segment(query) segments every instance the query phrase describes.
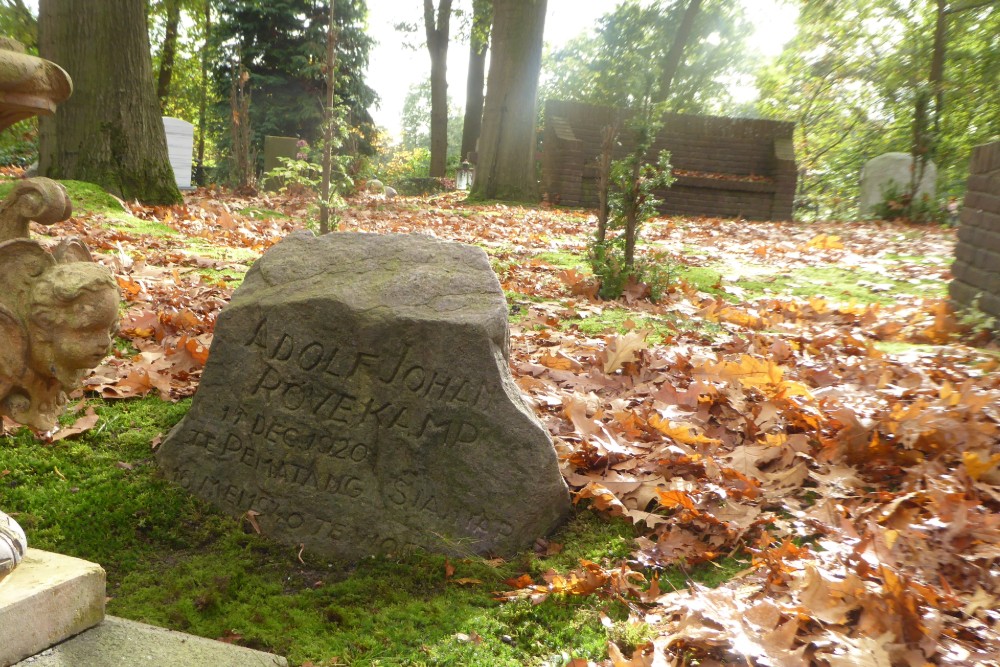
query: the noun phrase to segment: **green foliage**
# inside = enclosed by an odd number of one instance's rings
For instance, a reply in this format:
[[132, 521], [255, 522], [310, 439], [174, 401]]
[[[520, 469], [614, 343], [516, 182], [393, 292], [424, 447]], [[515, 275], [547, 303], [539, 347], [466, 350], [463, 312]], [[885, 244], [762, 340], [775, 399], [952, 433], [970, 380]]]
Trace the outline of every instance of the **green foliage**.
[[[912, 144], [914, 109], [918, 96], [927, 94], [936, 3], [895, 0], [823, 0], [800, 4], [798, 32], [778, 60], [758, 74], [759, 101], [757, 107], [762, 116], [796, 121], [796, 157], [800, 171], [798, 216], [808, 220], [854, 217], [858, 176], [865, 161], [888, 151], [909, 151]], [[934, 159], [938, 167], [938, 192], [944, 197], [959, 197], [963, 193], [971, 148], [1000, 133], [1000, 89], [996, 84], [996, 72], [1000, 70], [1000, 54], [995, 45], [995, 36], [1000, 33], [1000, 6], [995, 3], [949, 15], [945, 68], [946, 95], [938, 129], [933, 139]]]
[[[689, 0], [663, 0], [653, 3], [625, 0], [600, 19], [596, 34], [584, 34], [573, 39], [562, 48], [544, 54], [539, 99], [563, 99], [602, 105], [626, 107], [634, 105], [642, 92], [647, 90], [654, 71], [670, 45]], [[731, 106], [730, 88], [732, 78], [750, 74], [755, 61], [747, 52], [744, 38], [752, 32], [740, 3], [707, 0], [696, 18], [693, 34], [685, 49], [684, 60], [672, 84], [667, 106], [670, 111], [696, 113], [719, 112]]]
[[[314, 144], [321, 139], [325, 82], [324, 67], [329, 4], [307, 0], [234, 0], [217, 3], [218, 21], [213, 33], [212, 51], [217, 55], [213, 72], [218, 100], [227, 100], [233, 73], [241, 63], [249, 71], [252, 102], [250, 112], [254, 146], [262, 146], [264, 135], [301, 137]], [[336, 89], [339, 105], [345, 107], [347, 123], [357, 131], [349, 133], [343, 150], [351, 154], [372, 152], [374, 129], [368, 109], [377, 97], [363, 78], [373, 40], [364, 31], [367, 9], [365, 0], [338, 0], [335, 6], [338, 32]], [[216, 106], [217, 123], [229, 117], [228, 103]], [[222, 147], [228, 150], [228, 141], [223, 136]]]
[[26, 166], [36, 161], [38, 157], [38, 130], [37, 119], [26, 119], [13, 125], [5, 131], [0, 132], [0, 166]]
[[[29, 3], [24, 0], [1, 0], [0, 5], [0, 35], [12, 38], [24, 45], [29, 53], [37, 54], [37, 19], [32, 13]], [[33, 4], [37, 6], [37, 1]]]
[[980, 306], [980, 301], [983, 295], [981, 292], [975, 295], [971, 304], [967, 307], [960, 308], [957, 313], [958, 320], [962, 325], [970, 330], [974, 336], [987, 335], [1000, 339], [1000, 325], [997, 318], [983, 311]]
[[633, 147], [625, 157], [611, 162], [608, 180], [608, 217], [606, 227], [600, 225], [590, 248], [590, 264], [593, 272], [600, 282], [600, 297], [613, 300], [621, 296], [630, 281], [641, 282], [647, 277], [655, 277], [657, 282], [655, 290], [660, 297], [666, 286], [662, 284], [664, 275], [656, 266], [655, 259], [652, 263], [636, 262], [635, 248], [641, 226], [656, 214], [656, 207], [661, 202], [654, 197], [654, 189], [669, 188], [673, 181], [668, 151], [660, 151], [654, 164], [648, 161], [648, 153], [660, 128], [660, 108], [647, 103], [629, 122], [628, 133], [634, 137]]
[[919, 223], [943, 223], [948, 219], [949, 213], [946, 208], [928, 195], [924, 194], [914, 199], [905, 188], [900, 188], [895, 182], [891, 182], [883, 191], [882, 200], [875, 205], [873, 212], [876, 218], [883, 220], [902, 220]]
[[[322, 166], [304, 159], [279, 157], [280, 166], [268, 172], [268, 179], [276, 179], [282, 183], [280, 190], [283, 194], [304, 195], [313, 199], [308, 211], [310, 224], [318, 222], [319, 211], [323, 202], [321, 195]], [[330, 192], [327, 202], [330, 212], [330, 227], [335, 229], [340, 219], [340, 212], [349, 207], [344, 197], [353, 187], [354, 182], [347, 172], [352, 160], [351, 156], [331, 155]]]
[[430, 152], [428, 148], [422, 147], [407, 149], [396, 147], [379, 154], [376, 169], [376, 174], [385, 184], [394, 185], [404, 179], [419, 177], [425, 177], [429, 174]]
[[412, 177], [399, 180], [395, 182], [395, 186], [401, 195], [416, 196], [439, 193], [451, 189], [447, 183], [448, 179], [428, 177]]

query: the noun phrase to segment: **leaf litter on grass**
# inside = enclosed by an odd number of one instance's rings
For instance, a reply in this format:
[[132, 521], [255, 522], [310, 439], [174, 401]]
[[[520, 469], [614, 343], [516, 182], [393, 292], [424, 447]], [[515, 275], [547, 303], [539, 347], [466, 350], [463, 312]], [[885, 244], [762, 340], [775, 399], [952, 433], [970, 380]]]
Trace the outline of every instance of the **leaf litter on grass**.
[[[833, 292], [798, 298], [776, 292], [751, 295], [735, 281], [760, 270], [723, 276], [710, 294], [678, 278], [655, 304], [635, 294], [623, 304], [641, 321], [656, 317], [672, 323], [669, 334], [652, 338], [632, 322], [595, 336], [565, 323], [613, 305], [595, 300], [586, 274], [536, 258], [542, 252], [585, 256], [593, 219], [586, 212], [465, 202], [461, 194], [426, 199], [358, 197], [345, 213], [340, 230], [376, 233], [420, 233], [482, 246], [495, 258], [504, 290], [530, 298], [511, 332], [511, 366], [515, 379], [552, 435], [576, 502], [632, 521], [639, 536], [628, 561], [581, 562], [576, 570], [513, 578], [497, 598], [543, 600], [594, 594], [627, 602], [635, 622], [650, 626], [652, 639], [635, 648], [610, 644], [606, 665], [741, 664], [776, 665], [996, 665], [1000, 639], [1000, 388], [996, 356], [959, 343], [962, 330], [945, 302], [910, 292], [867, 304]], [[208, 353], [216, 318], [248, 264], [224, 259], [227, 249], [257, 256], [302, 222], [307, 202], [278, 196], [240, 197], [215, 189], [198, 191], [174, 208], [127, 205], [131, 215], [172, 228], [177, 234], [151, 237], [86, 215], [35, 232], [42, 236], [82, 235], [116, 276], [125, 300], [120, 336], [128, 343], [87, 379], [87, 388], [109, 399], [157, 393], [166, 401], [193, 394]], [[954, 242], [954, 231], [879, 223], [790, 224], [703, 219], [667, 219], [651, 224], [644, 242], [690, 264], [765, 265], [770, 276], [837, 266], [886, 277], [886, 285], [943, 283]], [[732, 555], [746, 556], [749, 568], [713, 590], [694, 583], [680, 590], [661, 590], [661, 571], [690, 568]], [[933, 345], [889, 355], [875, 345], [887, 342]]]

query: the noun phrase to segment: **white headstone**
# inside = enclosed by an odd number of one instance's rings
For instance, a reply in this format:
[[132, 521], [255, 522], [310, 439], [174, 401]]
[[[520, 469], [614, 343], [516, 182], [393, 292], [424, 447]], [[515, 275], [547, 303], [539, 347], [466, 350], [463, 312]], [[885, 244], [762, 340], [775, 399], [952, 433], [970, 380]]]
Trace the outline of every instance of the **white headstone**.
[[190, 123], [180, 119], [169, 117], [163, 117], [164, 128], [166, 133], [169, 159], [174, 172], [176, 185], [181, 189], [191, 189], [191, 181], [193, 146], [193, 134], [194, 126]]
[[[864, 166], [861, 173], [859, 205], [859, 212], [862, 217], [870, 216], [877, 205], [885, 199], [886, 192], [892, 187], [900, 194], [907, 191], [911, 185], [913, 159], [911, 154], [903, 152], [889, 152], [871, 159]], [[917, 189], [917, 198], [925, 194], [932, 198], [934, 197], [937, 172], [936, 165], [929, 160]]]

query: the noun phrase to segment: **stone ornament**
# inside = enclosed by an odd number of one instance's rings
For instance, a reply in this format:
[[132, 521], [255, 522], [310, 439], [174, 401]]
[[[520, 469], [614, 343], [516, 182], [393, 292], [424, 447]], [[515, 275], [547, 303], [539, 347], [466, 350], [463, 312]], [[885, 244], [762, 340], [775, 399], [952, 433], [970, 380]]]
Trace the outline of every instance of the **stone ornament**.
[[66, 71], [52, 62], [26, 54], [24, 45], [7, 37], [0, 37], [0, 129], [4, 129], [17, 122], [38, 115], [48, 115], [54, 113], [57, 105], [69, 98], [72, 92], [72, 82]]
[[[44, 177], [20, 181], [0, 205], [0, 374], [0, 413], [41, 432], [53, 429], [67, 401], [67, 394], [77, 387], [82, 376], [106, 357], [117, 329], [119, 297], [116, 282], [108, 270], [96, 263], [83, 242], [76, 239], [64, 240], [51, 253], [29, 236], [30, 221], [46, 225], [68, 219], [73, 209], [63, 185]], [[23, 46], [6, 38], [0, 38], [0, 131], [29, 116], [54, 113], [56, 105], [69, 97], [73, 85], [67, 73], [52, 62], [25, 54]], [[4, 578], [21, 560], [28, 546], [24, 532], [12, 518], [0, 511], [0, 579]]]
[[17, 523], [4, 513], [0, 512], [0, 580], [18, 565], [23, 558], [27, 545], [26, 537], [23, 531]]
[[[54, 429], [67, 401], [67, 394], [77, 386], [83, 374], [101, 362], [111, 348], [112, 338], [117, 329], [119, 296], [115, 281], [108, 270], [94, 262], [84, 243], [75, 239], [63, 241], [51, 254], [38, 243], [27, 237], [27, 221], [37, 215], [38, 221], [49, 224], [69, 216], [70, 206], [64, 189], [56, 182], [40, 178], [20, 183], [0, 206], [0, 296], [0, 390], [0, 413], [41, 432]], [[18, 564], [26, 548], [25, 534], [11, 518], [0, 512], [0, 580]]]
[[94, 262], [84, 244], [77, 240], [64, 241], [52, 254], [31, 238], [13, 236], [17, 231], [26, 229], [25, 215], [37, 214], [46, 222], [53, 222], [70, 209], [63, 186], [47, 179], [33, 179], [19, 185], [0, 207], [0, 283], [6, 287], [0, 295], [0, 337], [9, 342], [0, 349], [0, 413], [42, 432], [54, 428], [66, 402], [66, 395], [76, 387], [84, 373], [98, 364], [109, 352], [118, 321], [118, 295], [116, 283], [107, 270]]

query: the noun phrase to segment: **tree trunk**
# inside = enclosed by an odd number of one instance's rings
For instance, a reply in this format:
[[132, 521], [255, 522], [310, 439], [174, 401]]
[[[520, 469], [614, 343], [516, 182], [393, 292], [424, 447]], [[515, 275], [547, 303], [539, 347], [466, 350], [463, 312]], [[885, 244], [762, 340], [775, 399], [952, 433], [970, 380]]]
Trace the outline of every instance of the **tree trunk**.
[[168, 158], [165, 132], [154, 89], [144, 0], [105, 0], [97, 4], [89, 0], [41, 0], [39, 6], [39, 51], [41, 56], [62, 66], [73, 77], [75, 93], [53, 117], [40, 119], [39, 173], [53, 178], [74, 179], [92, 182], [121, 197], [153, 204], [172, 204], [182, 202]]
[[448, 98], [447, 91], [447, 58], [452, 0], [440, 0], [436, 22], [432, 0], [424, 0], [424, 18], [427, 45], [431, 60], [431, 152], [430, 177], [445, 177], [447, 152]]
[[[945, 0], [936, 0], [935, 31], [927, 90], [917, 90], [914, 114], [911, 178], [908, 193], [907, 216], [911, 218], [919, 185], [922, 181], [928, 163], [933, 157], [940, 125], [940, 118], [943, 101], [943, 75], [945, 59], [947, 6]], [[929, 110], [933, 99], [933, 122], [929, 117]]]
[[539, 201], [535, 164], [536, 124], [536, 103], [546, 5], [546, 0], [494, 0], [493, 48], [484, 107], [482, 132], [479, 143], [479, 159], [476, 178], [470, 196], [476, 199], [498, 199], [508, 201]]
[[204, 1], [204, 20], [205, 40], [201, 60], [201, 87], [199, 101], [197, 156], [198, 175], [197, 182], [199, 186], [205, 186], [205, 167], [204, 163], [205, 151], [205, 135], [207, 128], [207, 109], [208, 91], [211, 84], [208, 77], [209, 47], [212, 30], [211, 15], [211, 4], [209, 0]]
[[335, 19], [335, 0], [330, 0], [327, 40], [326, 67], [326, 98], [324, 110], [324, 137], [320, 208], [319, 215], [320, 234], [327, 234], [330, 230], [329, 221], [330, 217], [329, 210], [333, 139], [333, 128], [334, 122], [333, 113], [335, 96], [336, 48], [337, 37]]
[[474, 5], [474, 13], [471, 29], [466, 101], [460, 158], [464, 160], [468, 158], [469, 154], [476, 151], [476, 145], [481, 130], [484, 99], [485, 64], [492, 21], [492, 9], [488, 0], [475, 0]]
[[168, 97], [173, 71], [178, 33], [178, 26], [180, 18], [180, 0], [166, 0], [167, 13], [164, 42], [161, 51], [160, 66], [157, 81], [157, 96], [162, 114]]
[[693, 31], [694, 21], [700, 9], [700, 0], [690, 0], [674, 39], [661, 64], [660, 80], [656, 95], [653, 100], [654, 103], [661, 103], [667, 100], [673, 80], [680, 65], [684, 49]]

